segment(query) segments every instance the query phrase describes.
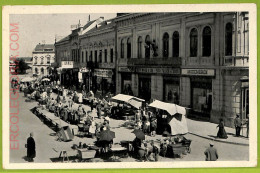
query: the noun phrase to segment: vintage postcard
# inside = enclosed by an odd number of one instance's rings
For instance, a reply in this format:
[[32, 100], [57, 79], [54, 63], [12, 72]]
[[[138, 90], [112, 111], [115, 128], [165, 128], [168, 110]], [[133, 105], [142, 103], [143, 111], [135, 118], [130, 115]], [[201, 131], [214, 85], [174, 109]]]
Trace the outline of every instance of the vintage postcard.
[[3, 98], [2, 102], [3, 112], [3, 169], [59, 169], [132, 168], [179, 168], [202, 167], [255, 167], [257, 163], [257, 89], [256, 4], [206, 4], [200, 5], [192, 4], [180, 5], [168, 4], [166, 5], [113, 5], [7, 6], [3, 6], [3, 43], [2, 73], [3, 77]]

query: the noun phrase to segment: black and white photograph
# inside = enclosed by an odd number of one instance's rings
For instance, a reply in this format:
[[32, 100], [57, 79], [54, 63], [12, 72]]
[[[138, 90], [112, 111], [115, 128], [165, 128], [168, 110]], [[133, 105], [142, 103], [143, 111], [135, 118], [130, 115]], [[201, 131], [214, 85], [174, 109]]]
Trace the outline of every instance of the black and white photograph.
[[188, 5], [156, 5], [64, 6], [4, 6], [3, 11], [3, 96], [3, 143], [4, 167], [13, 169], [86, 168], [136, 168], [209, 167], [256, 167], [257, 153], [257, 106], [256, 102], [257, 92], [256, 66], [257, 62], [256, 50], [256, 6], [252, 4]]

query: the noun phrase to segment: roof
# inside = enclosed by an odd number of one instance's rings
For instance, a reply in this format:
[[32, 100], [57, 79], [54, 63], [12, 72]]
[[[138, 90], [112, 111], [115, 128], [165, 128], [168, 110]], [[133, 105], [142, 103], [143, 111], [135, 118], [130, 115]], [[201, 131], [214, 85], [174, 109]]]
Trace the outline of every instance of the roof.
[[32, 57], [18, 57], [15, 59], [19, 60], [23, 59], [25, 61], [32, 61]]
[[112, 26], [113, 26], [114, 22], [114, 20], [113, 19], [107, 20], [100, 23], [96, 25], [97, 26], [91, 29], [87, 32], [82, 35], [86, 35], [92, 32], [98, 31], [104, 29], [108, 28]]
[[[69, 35], [56, 42], [56, 43], [60, 43], [64, 41], [68, 41], [70, 38], [70, 36], [75, 35], [76, 35], [75, 32], [71, 31], [73, 32]], [[83, 27], [83, 31], [92, 25], [97, 19], [90, 21], [86, 23]], [[75, 29], [76, 30], [79, 28]]]
[[35, 51], [40, 51], [49, 52], [53, 52], [55, 48], [54, 45], [55, 44], [37, 44], [34, 50]]

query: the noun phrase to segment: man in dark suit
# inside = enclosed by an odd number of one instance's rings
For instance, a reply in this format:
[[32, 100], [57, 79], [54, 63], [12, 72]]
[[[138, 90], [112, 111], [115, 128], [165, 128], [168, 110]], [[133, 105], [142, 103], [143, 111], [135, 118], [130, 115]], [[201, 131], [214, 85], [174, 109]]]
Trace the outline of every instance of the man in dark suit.
[[240, 136], [241, 126], [242, 126], [242, 122], [238, 114], [237, 114], [235, 119], [234, 122], [235, 127], [236, 131], [236, 135], [237, 137]]
[[33, 162], [33, 157], [34, 159], [36, 155], [36, 151], [35, 142], [33, 137], [33, 133], [30, 133], [30, 136], [27, 140], [26, 149], [27, 147], [27, 157], [29, 162]]
[[204, 153], [206, 156], [206, 161], [216, 161], [217, 160], [219, 156], [218, 155], [217, 149], [213, 147], [215, 146], [214, 145], [211, 141], [210, 143], [210, 147], [206, 149]]

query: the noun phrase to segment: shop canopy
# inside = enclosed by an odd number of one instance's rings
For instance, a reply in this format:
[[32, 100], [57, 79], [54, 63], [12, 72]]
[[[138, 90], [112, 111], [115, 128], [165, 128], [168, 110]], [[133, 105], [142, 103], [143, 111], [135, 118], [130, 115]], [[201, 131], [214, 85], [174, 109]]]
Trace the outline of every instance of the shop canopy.
[[133, 96], [121, 94], [119, 94], [115, 96], [111, 98], [111, 99], [119, 101], [122, 101], [127, 103], [138, 109], [139, 108], [142, 106], [142, 102], [146, 101], [144, 100]]
[[171, 131], [171, 135], [185, 134], [188, 133], [188, 129], [185, 114], [186, 116], [186, 108], [175, 104], [167, 103], [156, 100], [149, 105], [151, 107], [152, 107], [167, 111], [170, 115], [171, 116], [167, 116], [167, 120], [169, 125], [170, 125]]
[[170, 115], [174, 115], [178, 113], [179, 114], [186, 115], [186, 108], [178, 105], [176, 104], [168, 103], [157, 100], [154, 101], [150, 104], [148, 105], [151, 107], [158, 108], [156, 109], [161, 109], [167, 111]]

